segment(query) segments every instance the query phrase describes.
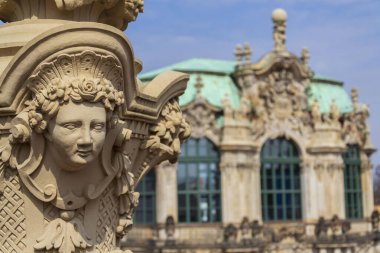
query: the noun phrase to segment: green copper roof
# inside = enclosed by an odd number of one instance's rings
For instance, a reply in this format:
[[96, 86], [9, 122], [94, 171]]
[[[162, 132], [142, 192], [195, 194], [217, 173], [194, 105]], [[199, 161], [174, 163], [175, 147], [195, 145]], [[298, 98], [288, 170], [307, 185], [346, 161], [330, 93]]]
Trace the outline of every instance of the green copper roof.
[[330, 111], [330, 106], [333, 100], [335, 100], [336, 104], [342, 114], [353, 110], [352, 102], [349, 96], [342, 86], [344, 84], [341, 82], [325, 78], [324, 80], [320, 79], [319, 80], [317, 75], [313, 80], [307, 92], [308, 94], [308, 102], [309, 108], [315, 99], [319, 102], [319, 104], [321, 113], [326, 113]]
[[143, 81], [151, 79], [160, 73], [169, 70], [182, 71], [187, 73], [196, 72], [211, 73], [228, 75], [232, 74], [234, 71], [236, 63], [234, 61], [216, 60], [200, 58], [194, 58], [189, 60], [184, 61], [155, 70], [145, 73], [144, 73], [138, 77]]
[[203, 86], [200, 93], [206, 98], [208, 102], [214, 106], [221, 108], [222, 106], [222, 101], [227, 95], [233, 108], [238, 108], [240, 103], [239, 92], [230, 75], [234, 72], [236, 63], [233, 61], [216, 60], [197, 58], [196, 58], [185, 61], [159, 69], [148, 72], [141, 75], [138, 77], [143, 81], [148, 81], [152, 79], [160, 73], [165, 71], [172, 70], [185, 72], [190, 74], [190, 79], [185, 93], [181, 96], [179, 101], [181, 106], [185, 106], [195, 98], [196, 92], [194, 85], [198, 76], [201, 77]]
[[234, 108], [238, 108], [240, 104], [239, 90], [238, 89], [229, 75], [225, 75], [203, 74], [190, 74], [190, 79], [188, 83], [188, 87], [185, 92], [180, 98], [179, 101], [181, 106], [187, 105], [194, 99], [196, 94], [196, 90], [194, 86], [196, 82], [197, 77], [200, 76], [202, 80], [203, 88], [202, 86], [201, 92], [202, 96], [207, 99], [208, 102], [214, 106], [221, 108], [222, 106], [222, 101], [226, 96], [229, 98], [231, 106]]
[[[162, 72], [172, 70], [185, 72], [190, 74], [190, 79], [186, 91], [180, 98], [180, 105], [184, 106], [190, 103], [195, 97], [196, 91], [194, 85], [198, 76], [202, 78], [203, 86], [201, 92], [204, 97], [213, 105], [220, 108], [222, 107], [222, 101], [225, 96], [229, 97], [232, 108], [238, 108], [240, 104], [239, 90], [230, 75], [235, 71], [236, 62], [232, 61], [206, 59], [202, 58], [195, 58], [184, 61], [145, 73], [138, 77], [143, 81], [149, 81]], [[342, 113], [348, 112], [352, 111], [352, 103], [349, 96], [343, 87], [343, 82], [319, 75], [315, 75], [308, 90], [308, 101], [309, 107], [316, 98], [320, 105], [320, 109], [322, 113], [329, 112], [330, 104], [334, 100]]]

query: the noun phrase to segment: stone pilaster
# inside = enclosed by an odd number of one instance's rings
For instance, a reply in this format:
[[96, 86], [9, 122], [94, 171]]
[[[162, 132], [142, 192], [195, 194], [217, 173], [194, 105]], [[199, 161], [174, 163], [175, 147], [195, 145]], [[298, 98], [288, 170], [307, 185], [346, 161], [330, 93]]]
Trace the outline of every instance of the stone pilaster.
[[317, 185], [316, 199], [318, 213], [318, 217], [332, 217], [333, 215], [337, 215], [343, 218], [345, 217], [345, 212], [344, 205], [345, 207], [344, 194], [344, 188], [343, 161], [340, 153], [336, 154], [319, 154], [314, 156], [313, 170], [316, 175]]
[[[300, 165], [301, 169], [301, 181], [302, 199], [303, 209], [302, 207], [303, 215], [303, 220], [306, 222], [315, 222], [319, 218], [318, 213], [318, 204], [316, 199], [318, 199], [319, 191], [318, 178], [315, 170], [313, 170], [311, 160], [304, 158]], [[314, 230], [309, 232], [314, 233]]]
[[361, 178], [362, 188], [363, 210], [363, 216], [366, 217], [370, 217], [372, 212], [374, 209], [374, 193], [372, 177], [372, 165], [368, 156], [367, 155], [362, 153], [361, 156]]

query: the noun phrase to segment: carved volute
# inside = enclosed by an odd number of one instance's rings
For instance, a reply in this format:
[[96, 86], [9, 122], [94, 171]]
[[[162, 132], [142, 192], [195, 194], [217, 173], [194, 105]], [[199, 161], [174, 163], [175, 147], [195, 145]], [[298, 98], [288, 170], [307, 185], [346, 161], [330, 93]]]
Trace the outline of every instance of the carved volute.
[[[0, 252], [14, 252], [32, 253], [37, 252], [123, 252], [118, 247], [118, 242], [131, 229], [134, 210], [138, 204], [139, 193], [135, 191], [136, 185], [152, 167], [165, 160], [175, 162], [180, 151], [180, 143], [190, 135], [190, 128], [182, 116], [178, 103], [178, 97], [185, 91], [188, 75], [176, 72], [164, 73], [143, 87], [137, 77], [142, 65], [134, 56], [130, 43], [121, 30], [125, 28], [129, 21], [133, 21], [142, 9], [142, 1], [41, 1], [10, 1], [0, 0], [0, 17], [8, 22], [17, 21], [0, 27], [0, 34], [16, 34], [14, 38], [23, 38], [19, 44], [5, 42], [11, 37], [0, 37], [0, 56], [9, 60], [0, 68]], [[22, 37], [18, 29], [46, 23], [44, 30]], [[72, 22], [60, 22], [61, 18]], [[42, 20], [48, 18], [57, 20]], [[6, 48], [14, 50], [7, 52]]]

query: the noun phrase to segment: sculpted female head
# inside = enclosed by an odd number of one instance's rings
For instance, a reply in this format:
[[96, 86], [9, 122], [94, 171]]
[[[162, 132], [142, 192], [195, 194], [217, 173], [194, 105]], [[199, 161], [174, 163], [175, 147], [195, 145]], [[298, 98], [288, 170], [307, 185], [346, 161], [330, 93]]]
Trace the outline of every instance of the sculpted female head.
[[107, 124], [117, 106], [124, 102], [124, 94], [120, 91], [123, 81], [121, 65], [115, 56], [109, 54], [97, 53], [93, 51], [83, 51], [78, 53], [66, 54], [61, 54], [39, 65], [28, 79], [27, 87], [31, 92], [32, 97], [26, 104], [27, 120], [32, 131], [43, 134], [47, 142], [45, 155], [50, 157], [61, 168], [68, 171], [76, 171], [96, 160], [102, 149], [106, 136]]
[[117, 90], [108, 79], [101, 77], [97, 78], [90, 75], [78, 75], [73, 77], [65, 76], [61, 79], [57, 78], [52, 79], [47, 82], [43, 82], [44, 79], [38, 78], [34, 82], [30, 82], [28, 86], [33, 93], [33, 98], [28, 103], [28, 108], [27, 108], [30, 127], [35, 131], [44, 135], [48, 143], [47, 148], [46, 155], [50, 155], [59, 167], [67, 171], [76, 171], [97, 159], [102, 149], [106, 136], [107, 122], [110, 118], [113, 112], [115, 107], [123, 103], [123, 93]]

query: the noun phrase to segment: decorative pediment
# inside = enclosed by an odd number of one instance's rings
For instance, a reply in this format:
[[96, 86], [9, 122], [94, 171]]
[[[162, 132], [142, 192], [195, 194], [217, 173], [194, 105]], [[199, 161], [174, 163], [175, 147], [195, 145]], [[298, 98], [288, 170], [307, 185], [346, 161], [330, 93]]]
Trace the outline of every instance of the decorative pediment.
[[280, 52], [272, 51], [267, 54], [263, 57], [255, 64], [252, 67], [256, 76], [264, 76], [274, 71], [286, 71], [292, 74], [296, 80], [300, 81], [304, 79], [310, 78], [312, 75], [308, 67], [303, 64], [302, 63], [299, 57], [287, 51]]
[[[251, 57], [252, 51], [249, 45], [242, 46], [237, 46], [235, 53], [238, 63], [234, 75], [238, 84], [241, 89], [241, 100], [239, 109], [232, 113], [237, 121], [237, 116], [243, 115], [243, 119], [250, 122], [250, 126], [253, 136], [253, 140], [256, 142], [264, 136], [271, 135], [280, 135], [279, 130], [284, 135], [291, 133], [306, 139], [309, 138], [312, 132], [312, 124], [311, 117], [308, 107], [308, 96], [306, 91], [310, 84], [313, 76], [313, 72], [309, 66], [309, 61], [310, 57], [307, 49], [303, 49], [300, 58], [286, 49], [286, 25], [287, 15], [285, 11], [278, 9], [273, 12], [272, 17], [274, 25], [273, 35], [274, 43], [274, 48], [256, 63], [251, 63]], [[304, 146], [308, 145], [304, 142]]]
[[206, 98], [202, 96], [201, 91], [203, 86], [202, 79], [199, 75], [196, 80], [195, 89], [196, 87], [196, 94], [194, 100], [189, 104], [182, 108], [183, 113], [186, 120], [191, 126], [192, 130], [191, 136], [194, 138], [201, 138], [205, 137], [211, 140], [214, 144], [218, 145], [220, 141], [220, 128], [217, 127], [216, 119], [218, 114], [221, 114], [222, 110], [214, 106], [208, 102]]

